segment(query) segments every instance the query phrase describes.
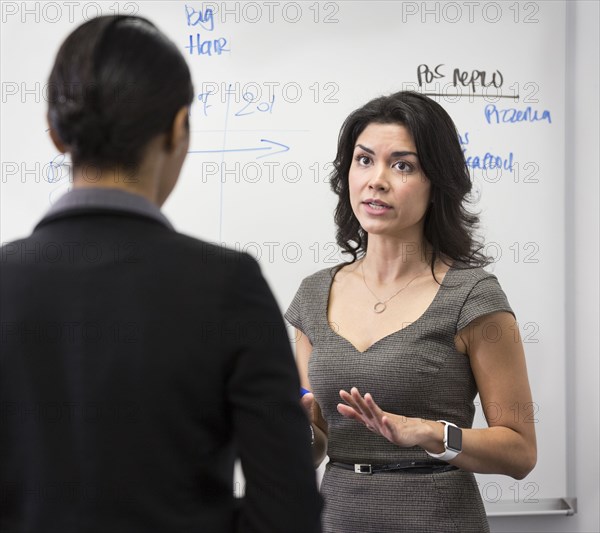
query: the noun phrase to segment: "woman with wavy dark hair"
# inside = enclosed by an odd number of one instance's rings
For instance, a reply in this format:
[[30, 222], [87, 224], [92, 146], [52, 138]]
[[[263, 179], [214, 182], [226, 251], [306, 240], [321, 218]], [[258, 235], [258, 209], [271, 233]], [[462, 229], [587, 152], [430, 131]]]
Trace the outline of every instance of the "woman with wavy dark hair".
[[[339, 199], [335, 214], [338, 244], [352, 260], [304, 279], [285, 317], [297, 328], [297, 362], [303, 387], [311, 391], [302, 398], [311, 415], [316, 461], [330, 455], [321, 487], [326, 503], [324, 518], [325, 531], [368, 532], [490, 531], [473, 472], [498, 473], [521, 479], [536, 465], [536, 433], [528, 418], [532, 405], [523, 349], [514, 314], [495, 276], [482, 269], [488, 262], [473, 234], [478, 218], [464, 207], [472, 185], [454, 124], [440, 104], [415, 92], [402, 92], [378, 98], [350, 114], [341, 129], [331, 184]], [[489, 428], [472, 430], [475, 394], [479, 393]]]

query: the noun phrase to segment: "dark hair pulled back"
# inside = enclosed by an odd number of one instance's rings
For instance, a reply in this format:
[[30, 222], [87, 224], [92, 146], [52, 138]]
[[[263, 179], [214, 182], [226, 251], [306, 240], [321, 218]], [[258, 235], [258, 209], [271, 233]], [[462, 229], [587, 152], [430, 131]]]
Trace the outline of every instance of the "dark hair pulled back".
[[189, 69], [181, 53], [149, 20], [135, 16], [102, 16], [88, 21], [73, 31], [62, 44], [49, 78], [49, 122], [71, 154], [74, 166], [93, 165], [102, 168], [138, 168], [145, 146], [156, 135], [168, 131], [179, 109], [192, 103], [193, 88]]

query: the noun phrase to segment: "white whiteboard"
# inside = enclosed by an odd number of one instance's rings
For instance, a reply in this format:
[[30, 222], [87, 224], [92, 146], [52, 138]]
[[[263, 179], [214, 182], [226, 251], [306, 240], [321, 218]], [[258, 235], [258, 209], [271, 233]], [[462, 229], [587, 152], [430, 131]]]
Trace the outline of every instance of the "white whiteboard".
[[[197, 97], [193, 107], [191, 151], [178, 184], [163, 210], [179, 231], [244, 250], [258, 258], [283, 310], [288, 306], [303, 276], [338, 262], [332, 213], [336, 201], [327, 182], [340, 124], [351, 111], [374, 97], [407, 88], [445, 95], [436, 98], [454, 118], [472, 165], [495, 161], [505, 167], [501, 172], [473, 168], [474, 194], [489, 252], [499, 258], [493, 267], [515, 311], [524, 341], [534, 401], [539, 454], [537, 468], [522, 482], [501, 476], [478, 476], [485, 502], [503, 500], [534, 504], [537, 499], [566, 496], [565, 275], [564, 189], [571, 176], [564, 176], [565, 2], [279, 2], [2, 2], [2, 82], [0, 239], [3, 243], [28, 234], [50, 204], [69, 188], [69, 163], [53, 149], [46, 132], [46, 80], [60, 43], [75, 26], [96, 14], [137, 13], [155, 22], [183, 50], [192, 71]], [[418, 65], [425, 65], [445, 76], [418, 86]], [[485, 82], [501, 86], [484, 89], [467, 81], [474, 71], [486, 72]], [[453, 84], [455, 68], [460, 83]], [[485, 425], [480, 414], [475, 423]]]

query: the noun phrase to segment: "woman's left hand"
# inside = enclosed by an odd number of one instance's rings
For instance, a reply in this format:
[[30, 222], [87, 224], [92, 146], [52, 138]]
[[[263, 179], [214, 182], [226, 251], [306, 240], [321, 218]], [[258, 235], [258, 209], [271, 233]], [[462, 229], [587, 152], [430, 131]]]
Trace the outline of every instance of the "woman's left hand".
[[371, 431], [382, 436], [398, 446], [409, 447], [421, 444], [431, 430], [426, 421], [422, 419], [407, 417], [383, 411], [376, 403], [370, 393], [366, 393], [363, 397], [357, 388], [353, 387], [349, 393], [344, 390], [340, 390], [340, 397], [345, 403], [338, 404], [337, 409], [340, 414], [346, 417], [362, 423]]

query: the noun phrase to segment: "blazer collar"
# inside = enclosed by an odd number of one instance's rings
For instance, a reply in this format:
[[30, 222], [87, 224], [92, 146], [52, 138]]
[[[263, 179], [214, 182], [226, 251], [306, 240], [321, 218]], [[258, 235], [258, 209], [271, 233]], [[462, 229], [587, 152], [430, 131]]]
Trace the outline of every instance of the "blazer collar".
[[73, 214], [79, 214], [88, 212], [109, 211], [130, 213], [147, 217], [159, 222], [168, 228], [174, 230], [173, 226], [156, 205], [140, 195], [113, 188], [86, 188], [84, 189], [73, 189], [61, 197], [48, 211], [36, 227], [52, 220]]

